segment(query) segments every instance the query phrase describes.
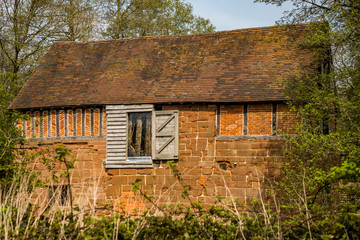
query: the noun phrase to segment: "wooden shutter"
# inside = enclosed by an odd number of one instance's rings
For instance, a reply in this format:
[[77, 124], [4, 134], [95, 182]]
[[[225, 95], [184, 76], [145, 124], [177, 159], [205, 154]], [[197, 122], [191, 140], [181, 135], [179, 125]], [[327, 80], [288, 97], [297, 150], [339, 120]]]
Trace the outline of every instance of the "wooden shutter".
[[155, 111], [154, 115], [153, 128], [153, 139], [154, 139], [152, 147], [153, 149], [153, 159], [165, 160], [178, 159], [178, 111]]
[[133, 112], [153, 112], [153, 105], [147, 104], [141, 105], [106, 105], [107, 121], [106, 127], [107, 132], [106, 141], [106, 160], [104, 166], [106, 168], [152, 168], [152, 161], [141, 160], [139, 161], [129, 161], [127, 158], [127, 117], [128, 113]]

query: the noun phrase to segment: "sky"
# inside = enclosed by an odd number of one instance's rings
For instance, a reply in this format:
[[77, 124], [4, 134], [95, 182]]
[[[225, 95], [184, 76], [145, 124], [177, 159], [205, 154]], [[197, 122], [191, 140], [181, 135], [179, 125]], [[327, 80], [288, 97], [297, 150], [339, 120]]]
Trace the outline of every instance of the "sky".
[[272, 26], [275, 25], [275, 21], [280, 19], [283, 15], [283, 11], [291, 9], [291, 5], [290, 4], [280, 7], [273, 5], [267, 5], [264, 3], [253, 3], [254, 0], [185, 0], [193, 5], [194, 14], [209, 19], [216, 28], [216, 31], [229, 30], [254, 27]]

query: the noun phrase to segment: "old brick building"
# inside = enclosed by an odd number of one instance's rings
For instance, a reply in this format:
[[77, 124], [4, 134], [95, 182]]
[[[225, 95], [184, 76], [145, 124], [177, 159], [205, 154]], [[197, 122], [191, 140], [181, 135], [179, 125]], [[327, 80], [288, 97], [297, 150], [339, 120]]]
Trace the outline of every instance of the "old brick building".
[[[142, 189], [153, 195], [160, 204], [170, 204], [182, 202], [182, 188], [166, 165], [167, 160], [174, 160], [185, 183], [191, 185], [190, 199], [206, 204], [213, 203], [215, 196], [219, 195], [245, 203], [259, 197], [264, 175], [273, 176], [277, 171], [272, 162], [283, 155], [282, 134], [294, 134], [292, 127], [299, 121], [295, 113], [289, 111], [282, 89], [283, 80], [293, 79], [313, 61], [311, 51], [302, 48], [297, 44], [307, 31], [307, 24], [257, 28], [184, 36], [162, 36], [94, 42], [58, 42], [52, 46], [38, 68], [15, 99], [10, 108], [26, 112], [31, 118], [18, 124], [29, 141], [30, 148], [42, 151], [63, 144], [72, 151], [72, 156], [78, 158], [71, 175], [75, 201], [88, 204], [103, 203], [123, 203], [127, 208], [144, 206], [141, 197], [133, 196], [131, 184], [141, 178]], [[43, 171], [43, 177], [47, 176], [44, 166], [39, 162], [35, 168]], [[40, 195], [47, 196], [46, 189]]]

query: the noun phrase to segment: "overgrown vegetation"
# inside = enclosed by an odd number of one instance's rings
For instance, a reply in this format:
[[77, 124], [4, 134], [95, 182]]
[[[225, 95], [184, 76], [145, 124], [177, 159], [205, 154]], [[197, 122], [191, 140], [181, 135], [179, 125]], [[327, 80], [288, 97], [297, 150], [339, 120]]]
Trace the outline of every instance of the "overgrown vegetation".
[[275, 215], [280, 227], [284, 230], [279, 237], [319, 239], [359, 239], [360, 175], [360, 84], [360, 2], [349, 0], [310, 0], [295, 0], [291, 1], [281, 0], [259, 0], [258, 2], [281, 5], [286, 2], [293, 2], [294, 9], [282, 19], [281, 23], [294, 23], [308, 21], [316, 21], [310, 25], [310, 34], [302, 45], [316, 50], [320, 57], [319, 67], [320, 73], [316, 76], [308, 77], [301, 76], [294, 81], [286, 83], [286, 93], [290, 100], [289, 103], [300, 112], [303, 120], [298, 137], [288, 140], [289, 149], [287, 155], [289, 162], [283, 165], [283, 179], [276, 187], [274, 200], [277, 206]]

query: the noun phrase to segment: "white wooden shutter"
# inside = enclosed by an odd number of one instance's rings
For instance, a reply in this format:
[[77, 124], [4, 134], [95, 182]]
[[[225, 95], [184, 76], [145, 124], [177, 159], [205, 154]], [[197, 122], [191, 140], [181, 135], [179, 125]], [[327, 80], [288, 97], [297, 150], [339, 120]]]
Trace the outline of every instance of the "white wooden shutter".
[[105, 168], [152, 168], [152, 163], [151, 159], [148, 160], [130, 161], [127, 158], [127, 117], [128, 113], [133, 112], [153, 112], [153, 105], [149, 104], [144, 104], [140, 105], [106, 105], [107, 120], [106, 153], [106, 160], [104, 164]]
[[153, 139], [154, 139], [152, 147], [153, 159], [165, 160], [178, 159], [178, 111], [155, 111], [153, 119]]

